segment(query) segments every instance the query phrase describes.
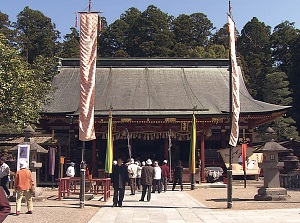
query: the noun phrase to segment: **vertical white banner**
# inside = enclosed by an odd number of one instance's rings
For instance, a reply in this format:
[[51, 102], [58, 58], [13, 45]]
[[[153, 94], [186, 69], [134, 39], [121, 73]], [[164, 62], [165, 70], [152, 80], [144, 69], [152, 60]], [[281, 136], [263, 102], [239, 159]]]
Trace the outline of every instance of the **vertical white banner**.
[[30, 145], [18, 145], [18, 149], [17, 162], [17, 172], [20, 168], [20, 161], [26, 161], [29, 167], [29, 163], [30, 149]]
[[95, 139], [94, 120], [94, 100], [95, 82], [95, 78], [97, 55], [97, 40], [98, 18], [98, 13], [81, 13], [80, 16], [80, 96], [79, 119], [79, 139], [82, 141], [89, 141]]
[[232, 124], [230, 137], [229, 142], [230, 145], [235, 146], [237, 145], [239, 133], [239, 124], [240, 104], [240, 98], [239, 93], [240, 89], [239, 82], [239, 70], [238, 68], [236, 56], [235, 41], [236, 36], [235, 35], [235, 25], [233, 21], [229, 15], [228, 17], [229, 28], [230, 42], [230, 53], [232, 68], [232, 120]]

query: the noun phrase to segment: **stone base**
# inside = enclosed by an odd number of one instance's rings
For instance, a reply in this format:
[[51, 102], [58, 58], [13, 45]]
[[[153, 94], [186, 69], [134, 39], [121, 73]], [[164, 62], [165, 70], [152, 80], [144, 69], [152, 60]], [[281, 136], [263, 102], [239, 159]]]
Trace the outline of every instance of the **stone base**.
[[258, 189], [258, 195], [257, 193], [254, 197], [254, 200], [261, 201], [275, 201], [284, 200], [288, 199], [287, 190], [284, 188], [263, 188], [265, 187]]

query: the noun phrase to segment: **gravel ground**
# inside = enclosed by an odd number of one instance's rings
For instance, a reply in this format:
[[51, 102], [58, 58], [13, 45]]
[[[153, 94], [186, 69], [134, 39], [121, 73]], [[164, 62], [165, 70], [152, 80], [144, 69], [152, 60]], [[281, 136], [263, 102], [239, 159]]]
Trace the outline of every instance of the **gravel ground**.
[[[300, 190], [298, 189], [292, 190], [288, 189], [287, 192], [288, 196], [286, 201], [255, 201], [253, 197], [257, 194], [259, 187], [263, 187], [263, 181], [247, 181], [246, 189], [244, 186], [243, 181], [241, 182], [234, 182], [232, 189], [232, 209], [241, 210], [250, 210], [273, 209], [281, 209], [300, 208]], [[212, 188], [204, 187], [191, 191], [186, 191], [186, 193], [190, 195], [206, 206], [212, 209], [227, 209], [227, 188]]]
[[[81, 223], [88, 222], [99, 209], [106, 204], [102, 201], [98, 201], [100, 197], [97, 197], [91, 200], [86, 200], [84, 209], [80, 209], [78, 195], [61, 201], [57, 201], [57, 190], [45, 189], [43, 194], [47, 199], [43, 202], [34, 202], [34, 215], [29, 215], [25, 214], [26, 210], [26, 203], [22, 204], [21, 216], [15, 216], [15, 202], [11, 202], [12, 210], [12, 214], [8, 216], [4, 222], [7, 223], [16, 223], [14, 222], [23, 223], [33, 222], [44, 223], [52, 222], [58, 223], [62, 222], [67, 223], [71, 222], [74, 223]], [[233, 199], [232, 208], [230, 209], [243, 210], [277, 209], [300, 208], [300, 190], [288, 190], [289, 198], [285, 201], [254, 201], [254, 197], [257, 193], [259, 187], [263, 185], [263, 181], [247, 181], [247, 186], [245, 189], [242, 182], [238, 183], [234, 182], [232, 195]], [[211, 188], [200, 185], [200, 187], [192, 191], [188, 189], [184, 189], [184, 192], [188, 194], [211, 209], [222, 210], [227, 208], [227, 188]], [[126, 193], [129, 193], [129, 188]]]
[[78, 195], [61, 201], [57, 200], [58, 190], [44, 190], [43, 196], [47, 197], [46, 201], [34, 202], [34, 210], [32, 215], [25, 214], [27, 210], [25, 203], [22, 203], [21, 214], [18, 216], [15, 215], [16, 210], [15, 207], [15, 202], [11, 202], [11, 215], [8, 216], [4, 222], [5, 223], [49, 223], [58, 223], [62, 222], [67, 223], [84, 223], [89, 221], [99, 210], [99, 208], [105, 204], [103, 201], [97, 201], [100, 197], [85, 202], [85, 206], [82, 210], [80, 207]]

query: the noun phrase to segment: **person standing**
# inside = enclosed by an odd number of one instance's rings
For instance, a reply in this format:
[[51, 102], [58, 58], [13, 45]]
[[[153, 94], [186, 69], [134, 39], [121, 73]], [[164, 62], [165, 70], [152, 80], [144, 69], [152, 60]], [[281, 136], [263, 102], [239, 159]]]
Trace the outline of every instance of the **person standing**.
[[3, 222], [5, 219], [10, 213], [11, 208], [8, 200], [6, 196], [5, 195], [3, 188], [0, 185], [0, 222]]
[[71, 162], [69, 167], [68, 167], [66, 171], [66, 175], [69, 177], [74, 177], [75, 175], [75, 163], [73, 162]]
[[139, 163], [140, 162], [135, 161], [137, 162], [135, 162], [137, 166], [137, 174], [136, 183], [136, 187], [140, 192], [141, 188], [141, 174], [142, 168]]
[[167, 190], [168, 179], [170, 178], [170, 173], [169, 166], [167, 164], [167, 160], [164, 160], [163, 162], [163, 166], [161, 166], [162, 174], [162, 179], [163, 189], [165, 193]]
[[129, 195], [135, 195], [136, 182], [137, 174], [137, 166], [134, 161], [134, 159], [132, 159], [131, 158], [130, 163], [128, 166], [128, 173], [130, 181], [131, 194]]
[[14, 188], [17, 193], [16, 210], [16, 215], [19, 215], [21, 210], [21, 202], [24, 195], [25, 197], [27, 202], [27, 206], [28, 212], [27, 210], [26, 214], [32, 214], [33, 212], [33, 205], [32, 198], [33, 194], [32, 192], [32, 188], [34, 188], [34, 185], [31, 172], [28, 168], [28, 165], [26, 161], [20, 161], [20, 169], [16, 174], [15, 179], [15, 183]]
[[8, 188], [7, 189], [7, 184], [9, 180], [10, 170], [9, 166], [5, 163], [5, 158], [1, 157], [0, 160], [0, 171], [1, 185], [3, 188], [8, 198], [9, 196], [10, 198], [10, 192]]
[[182, 177], [183, 168], [181, 164], [181, 162], [182, 161], [178, 160], [174, 169], [174, 175], [173, 179], [174, 178], [172, 190], [174, 191], [175, 187], [178, 181], [179, 186], [180, 184], [181, 190], [181, 191], [183, 190]]
[[152, 162], [149, 158], [146, 162], [146, 167], [145, 165], [142, 169], [141, 177], [142, 187], [142, 195], [140, 200], [138, 201], [144, 201], [144, 199], [147, 191], [147, 201], [150, 201], [151, 197], [151, 188], [154, 177], [155, 174], [154, 169], [151, 165], [152, 165]]
[[120, 207], [122, 207], [122, 203], [124, 198], [125, 190], [125, 186], [128, 185], [128, 181], [129, 181], [127, 168], [123, 163], [122, 159], [118, 159], [117, 161], [117, 165], [114, 165], [111, 177], [114, 190], [113, 201], [113, 207], [116, 207], [117, 205]]
[[159, 194], [161, 191], [161, 177], [162, 173], [161, 169], [158, 164], [158, 161], [155, 161], [154, 164], [154, 172], [155, 172], [154, 176], [152, 189], [152, 193], [155, 193], [156, 189], [157, 190]]

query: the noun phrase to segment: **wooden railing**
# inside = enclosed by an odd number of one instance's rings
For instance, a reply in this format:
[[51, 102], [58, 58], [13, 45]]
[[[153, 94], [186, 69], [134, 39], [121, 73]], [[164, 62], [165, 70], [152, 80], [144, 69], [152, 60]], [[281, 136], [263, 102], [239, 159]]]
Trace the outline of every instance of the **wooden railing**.
[[300, 188], [300, 174], [280, 174], [280, 186], [284, 188]]
[[[111, 179], [109, 178], [96, 178], [92, 179], [86, 179], [85, 183], [86, 185], [86, 189], [85, 193], [89, 194], [93, 194], [97, 195], [98, 194], [102, 194], [105, 202], [110, 196], [110, 189]], [[80, 184], [81, 178], [77, 177], [66, 177], [64, 178], [60, 178], [58, 179], [59, 183], [58, 198], [60, 201], [62, 198], [66, 198], [73, 194], [80, 195]]]

